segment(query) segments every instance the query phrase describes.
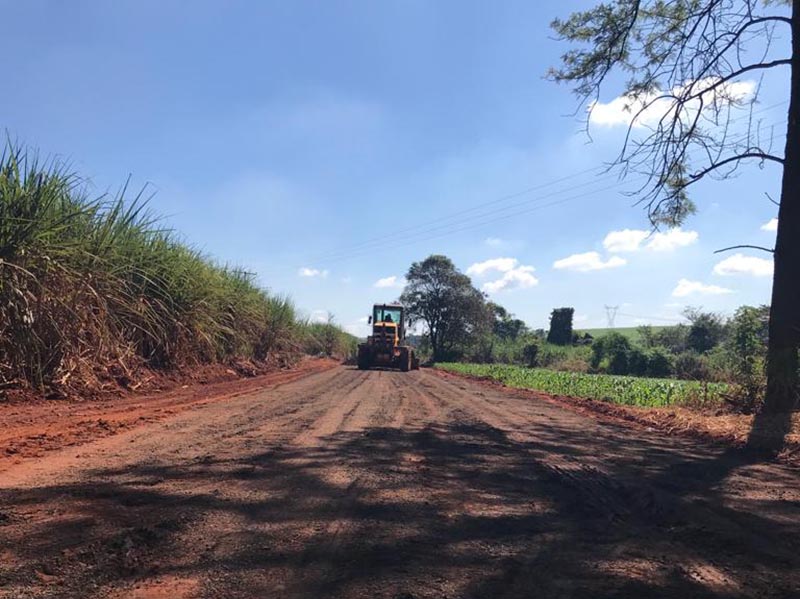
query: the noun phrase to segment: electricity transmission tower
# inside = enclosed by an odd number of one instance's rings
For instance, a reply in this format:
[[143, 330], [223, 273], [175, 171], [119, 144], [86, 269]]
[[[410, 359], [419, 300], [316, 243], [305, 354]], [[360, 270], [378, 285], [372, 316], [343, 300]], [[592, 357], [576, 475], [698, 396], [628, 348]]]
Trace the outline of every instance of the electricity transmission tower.
[[615, 328], [615, 320], [619, 306], [613, 306], [605, 305], [605, 308], [607, 319], [608, 328]]

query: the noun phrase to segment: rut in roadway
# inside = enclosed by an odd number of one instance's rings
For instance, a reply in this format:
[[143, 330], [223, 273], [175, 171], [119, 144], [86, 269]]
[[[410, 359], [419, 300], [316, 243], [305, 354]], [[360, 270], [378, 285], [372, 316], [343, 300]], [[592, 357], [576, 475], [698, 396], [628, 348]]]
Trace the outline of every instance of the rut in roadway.
[[23, 464], [0, 474], [0, 597], [265, 598], [279, 597], [448, 598], [473, 597], [800, 597], [800, 476], [790, 468], [761, 464], [741, 453], [593, 419], [547, 401], [425, 371], [406, 373], [340, 367], [271, 389], [205, 405], [163, 421]]

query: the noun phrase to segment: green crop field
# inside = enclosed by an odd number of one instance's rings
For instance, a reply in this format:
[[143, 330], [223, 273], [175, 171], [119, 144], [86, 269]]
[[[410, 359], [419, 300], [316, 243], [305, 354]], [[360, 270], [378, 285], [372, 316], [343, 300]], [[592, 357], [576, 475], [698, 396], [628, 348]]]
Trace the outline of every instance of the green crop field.
[[[592, 337], [597, 338], [611, 332], [615, 332], [627, 337], [630, 341], [635, 343], [640, 341], [640, 335], [638, 331], [638, 327], [617, 327], [614, 328], [575, 329], [579, 333], [589, 333]], [[671, 327], [658, 325], [656, 326], [651, 326], [652, 331], [655, 333]]]
[[619, 404], [646, 407], [662, 407], [676, 404], [695, 403], [718, 403], [730, 389], [727, 384], [704, 382], [565, 372], [505, 365], [452, 363], [439, 363], [437, 368], [460, 374], [490, 378], [511, 387], [537, 390], [552, 394], [608, 401]]

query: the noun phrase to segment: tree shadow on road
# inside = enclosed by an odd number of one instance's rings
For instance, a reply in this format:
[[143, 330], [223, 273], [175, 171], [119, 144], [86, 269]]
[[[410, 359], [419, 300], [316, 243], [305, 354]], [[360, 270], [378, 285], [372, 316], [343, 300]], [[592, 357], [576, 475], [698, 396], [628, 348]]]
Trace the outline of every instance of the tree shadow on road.
[[[628, 438], [624, 445], [604, 439], [607, 455], [598, 456], [596, 434], [553, 426], [524, 442], [480, 421], [404, 428], [372, 428], [333, 434], [309, 446], [265, 446], [231, 459], [208, 457], [178, 465], [154, 461], [120, 469], [101, 468], [75, 484], [0, 491], [0, 509], [11, 518], [0, 530], [0, 554], [14, 557], [0, 572], [0, 590], [27, 592], [44, 586], [46, 597], [85, 597], [92, 584], [111, 588], [167, 574], [201, 579], [207, 596], [228, 597], [693, 597], [790, 596], [798, 581], [798, 504], [785, 504], [770, 495], [723, 500], [719, 485], [730, 473], [750, 466], [752, 459], [747, 453], [678, 446], [665, 437]], [[759, 484], [773, 485], [776, 472], [783, 472], [786, 484], [796, 485], [797, 477], [790, 471], [763, 472], [755, 468], [747, 474]]]

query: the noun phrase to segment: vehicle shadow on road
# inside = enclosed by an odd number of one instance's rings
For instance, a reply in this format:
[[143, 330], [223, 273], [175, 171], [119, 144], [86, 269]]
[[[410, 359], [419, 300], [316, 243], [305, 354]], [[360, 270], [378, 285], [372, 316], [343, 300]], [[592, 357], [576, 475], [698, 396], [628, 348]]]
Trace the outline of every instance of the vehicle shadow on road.
[[[9, 519], [0, 523], [0, 555], [9, 558], [0, 571], [0, 591], [27, 593], [44, 588], [43, 596], [86, 597], [87, 589], [120, 587], [165, 574], [202, 580], [205, 596], [232, 597], [688, 597], [790, 596], [798, 583], [798, 506], [767, 496], [723, 497], [719, 485], [729, 474], [752, 463], [747, 453], [705, 449], [694, 454], [675, 448], [667, 438], [628, 438], [624, 448], [605, 439], [608, 455], [598, 456], [594, 434], [553, 426], [524, 441], [480, 421], [401, 428], [374, 428], [336, 433], [309, 445], [263, 446], [230, 458], [208, 457], [172, 466], [155, 460], [120, 469], [97, 469], [83, 483], [0, 491], [0, 510]], [[776, 483], [759, 477], [782, 472], [788, 485], [798, 483], [793, 472], [752, 470], [756, 486]]]

